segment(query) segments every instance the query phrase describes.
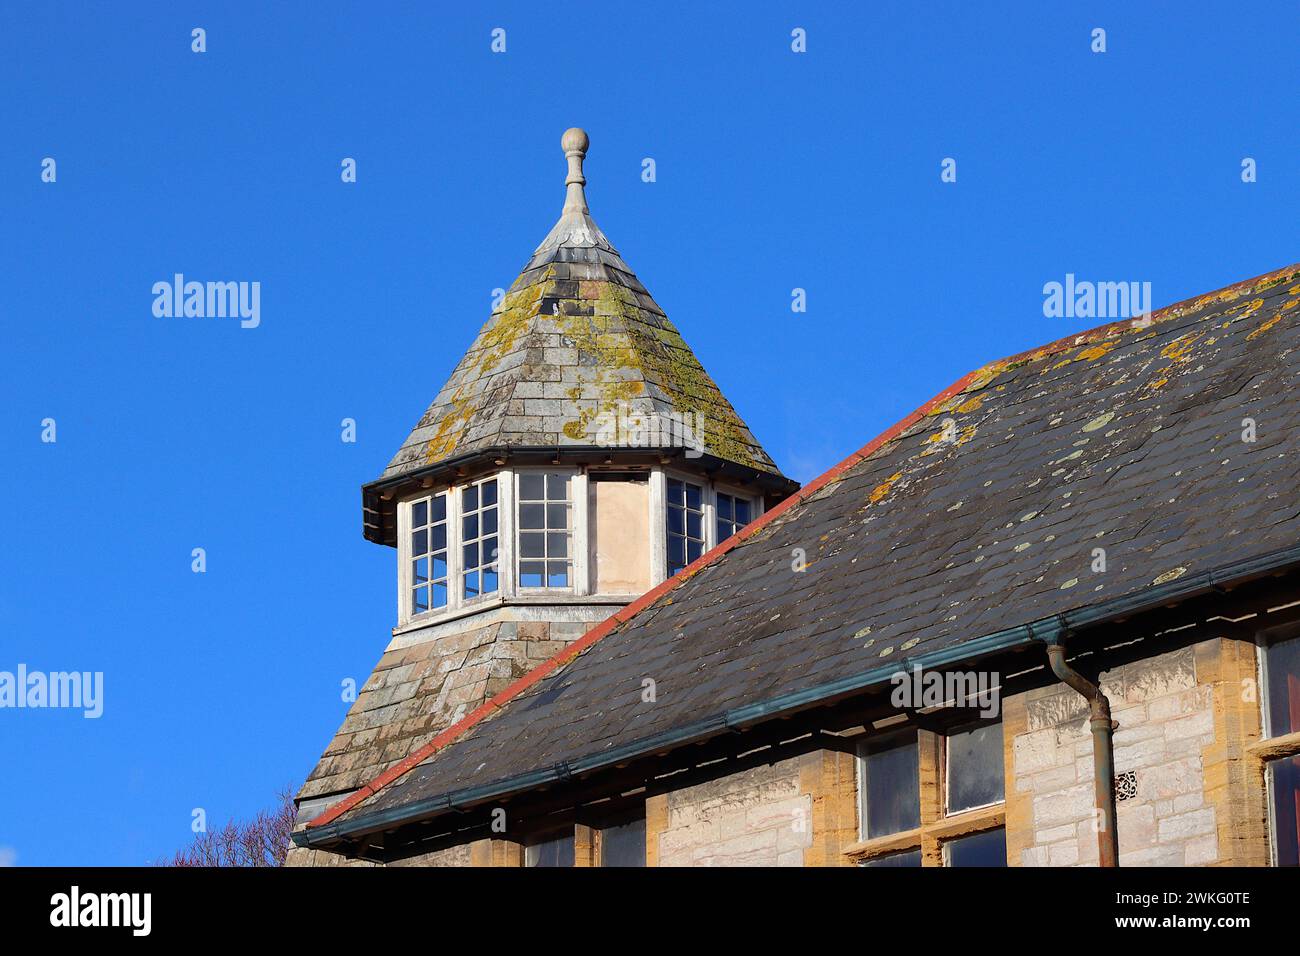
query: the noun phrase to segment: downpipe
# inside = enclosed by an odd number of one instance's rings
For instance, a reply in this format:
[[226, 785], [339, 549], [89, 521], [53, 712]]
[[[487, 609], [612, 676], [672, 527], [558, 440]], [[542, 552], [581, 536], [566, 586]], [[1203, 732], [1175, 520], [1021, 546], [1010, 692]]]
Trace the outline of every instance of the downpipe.
[[1100, 687], [1069, 666], [1065, 659], [1066, 649], [1061, 643], [1048, 643], [1046, 648], [1051, 670], [1059, 679], [1089, 701], [1090, 721], [1093, 738], [1093, 754], [1096, 814], [1098, 822], [1099, 863], [1101, 867], [1117, 867], [1119, 856], [1114, 778], [1113, 732], [1116, 726], [1112, 720], [1109, 701]]

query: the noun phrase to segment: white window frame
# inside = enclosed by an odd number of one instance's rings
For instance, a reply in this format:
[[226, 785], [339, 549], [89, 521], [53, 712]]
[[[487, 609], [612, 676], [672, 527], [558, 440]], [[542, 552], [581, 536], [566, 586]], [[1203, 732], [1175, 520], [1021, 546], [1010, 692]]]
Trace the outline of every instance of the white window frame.
[[[551, 465], [513, 469], [511, 481], [511, 557], [510, 574], [515, 595], [535, 597], [550, 595], [566, 595], [583, 596], [589, 594], [589, 576], [587, 556], [588, 537], [589, 485], [586, 474], [577, 468]], [[566, 474], [569, 479], [570, 538], [569, 543], [570, 581], [567, 587], [523, 587], [520, 566], [523, 560], [518, 542], [522, 530], [518, 518], [518, 509], [521, 502], [520, 483], [523, 474]]]
[[[460, 611], [495, 602], [508, 593], [509, 583], [503, 545], [506, 529], [510, 526], [504, 500], [507, 483], [501, 473], [486, 476], [453, 484], [444, 483], [421, 489], [399, 500], [397, 510], [398, 573], [397, 578], [398, 625], [437, 620]], [[462, 513], [461, 492], [467, 486], [484, 484], [495, 480], [497, 484], [498, 533], [498, 591], [466, 599], [463, 595]], [[414, 504], [441, 494], [446, 494], [448, 601], [446, 606], [416, 613], [411, 609], [411, 591], [413, 587], [411, 537], [411, 510]]]
[[987, 726], [996, 726], [998, 730], [998, 742], [1003, 751], [1003, 758], [1005, 762], [1005, 733], [1000, 715], [996, 720], [980, 721], [955, 727], [941, 734], [942, 744], [943, 813], [945, 818], [964, 814], [1005, 804], [1005, 764], [1003, 768], [1004, 793], [1002, 798], [978, 805], [959, 809], [954, 811], [951, 807], [950, 784], [952, 777], [949, 742], [954, 733], [961, 733]]
[[[503, 578], [501, 559], [502, 519], [501, 487], [503, 483], [499, 474], [495, 474], [456, 485], [453, 489], [456, 504], [457, 522], [455, 530], [456, 562], [459, 567], [455, 588], [455, 595], [458, 607], [467, 607], [482, 602], [491, 601], [501, 593]], [[497, 576], [497, 587], [494, 591], [467, 598], [464, 593], [464, 558], [463, 547], [466, 542], [463, 536], [463, 518], [465, 514], [461, 496], [464, 490], [471, 487], [481, 488], [494, 483], [497, 493], [495, 506], [497, 513], [497, 552], [495, 564]], [[482, 500], [480, 491], [478, 514], [482, 513]], [[480, 535], [474, 540], [482, 540], [482, 529], [480, 524]], [[449, 528], [449, 547], [451, 544], [451, 532]]]
[[702, 488], [703, 553], [707, 554], [722, 542], [717, 536], [717, 495], [721, 493], [749, 501], [751, 508], [751, 523], [761, 517], [765, 510], [763, 496], [752, 489], [745, 489], [727, 482], [714, 482], [703, 476], [674, 468], [657, 467], [651, 472], [650, 500], [652, 537], [651, 580], [655, 586], [668, 578], [667, 539], [667, 484], [670, 479], [689, 483]]

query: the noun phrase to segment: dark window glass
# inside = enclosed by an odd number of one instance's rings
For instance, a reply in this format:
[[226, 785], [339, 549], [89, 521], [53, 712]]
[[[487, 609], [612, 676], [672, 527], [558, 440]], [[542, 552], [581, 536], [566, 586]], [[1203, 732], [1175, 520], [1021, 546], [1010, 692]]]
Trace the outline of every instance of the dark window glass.
[[571, 830], [547, 840], [536, 843], [526, 848], [525, 862], [528, 867], [572, 867], [574, 863], [574, 834]]
[[411, 547], [412, 569], [410, 612], [416, 614], [447, 606], [446, 497], [445, 493], [411, 503]]
[[947, 812], [951, 814], [1000, 802], [1004, 799], [1004, 772], [1002, 728], [1000, 723], [991, 723], [961, 731], [947, 736], [947, 769], [948, 791]]
[[869, 839], [913, 829], [920, 826], [919, 798], [919, 759], [916, 733], [865, 745], [860, 753], [863, 836]]
[[520, 586], [525, 587], [567, 588], [570, 584], [571, 561], [569, 556], [571, 531], [569, 499], [569, 476], [562, 474], [522, 474], [520, 478], [519, 532], [520, 564]]
[[481, 484], [462, 488], [462, 595], [466, 600], [496, 592], [498, 586], [496, 570], [497, 559], [495, 531], [497, 525], [496, 482], [494, 477]]
[[886, 855], [862, 862], [860, 866], [869, 867], [918, 867], [922, 865], [920, 848]]
[[721, 493], [717, 494], [716, 520], [716, 533], [718, 542], [724, 541], [749, 523], [751, 519], [751, 511], [750, 502], [746, 499]]
[[601, 853], [600, 866], [605, 867], [645, 867], [645, 855], [646, 841], [644, 817], [621, 825], [602, 828], [600, 838]]
[[952, 840], [946, 844], [947, 865], [953, 867], [1007, 867], [1005, 831], [1003, 827]]
[[666, 519], [667, 573], [671, 577], [702, 555], [704, 550], [702, 488], [676, 479], [667, 479]]
[[1265, 649], [1265, 668], [1267, 683], [1268, 715], [1268, 736], [1280, 736], [1300, 730], [1300, 636], [1274, 641]]
[[1273, 814], [1273, 839], [1277, 865], [1282, 866], [1300, 866], [1300, 756], [1271, 761], [1267, 767]]

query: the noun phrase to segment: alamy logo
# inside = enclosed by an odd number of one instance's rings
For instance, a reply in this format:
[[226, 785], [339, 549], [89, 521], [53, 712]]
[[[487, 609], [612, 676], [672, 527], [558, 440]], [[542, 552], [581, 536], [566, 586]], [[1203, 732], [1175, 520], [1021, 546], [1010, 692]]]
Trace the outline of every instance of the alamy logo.
[[595, 418], [592, 424], [596, 443], [601, 447], [660, 448], [685, 448], [685, 458], [700, 458], [704, 452], [704, 416], [699, 412], [671, 412], [665, 416], [648, 414], [633, 408], [626, 403], [619, 402], [615, 408], [603, 412]]
[[911, 671], [899, 671], [891, 675], [890, 681], [894, 686], [890, 700], [894, 708], [911, 710], [947, 707], [964, 708], [978, 708], [981, 717], [990, 718], [997, 716], [1000, 709], [1000, 675], [996, 672], [970, 671], [925, 671], [917, 664]]
[[47, 708], [82, 709], [84, 718], [97, 719], [103, 714], [103, 672], [29, 672], [25, 664], [19, 664], [16, 672], [0, 671], [0, 709]]
[[51, 898], [50, 924], [54, 927], [66, 928], [87, 927], [130, 927], [134, 936], [148, 936], [151, 931], [151, 893], [82, 893], [77, 885], [73, 885], [68, 893], [56, 893]]
[[1151, 282], [1108, 282], [1076, 281], [1074, 273], [1067, 273], [1064, 282], [1050, 281], [1043, 285], [1044, 302], [1043, 315], [1049, 318], [1127, 318], [1148, 319], [1151, 311]]
[[154, 317], [241, 318], [240, 326], [246, 330], [260, 326], [260, 281], [218, 282], [185, 281], [183, 274], [175, 274], [171, 282], [164, 280], [154, 283], [152, 290], [154, 296], [153, 313]]

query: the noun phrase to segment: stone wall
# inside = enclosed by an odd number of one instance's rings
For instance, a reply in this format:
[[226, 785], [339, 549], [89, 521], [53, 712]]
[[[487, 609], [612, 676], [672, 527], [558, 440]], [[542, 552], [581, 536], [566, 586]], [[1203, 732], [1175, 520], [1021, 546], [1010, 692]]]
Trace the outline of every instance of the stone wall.
[[[1212, 687], [1198, 683], [1195, 651], [1189, 647], [1116, 667], [1102, 675], [1101, 683], [1119, 726], [1115, 734], [1115, 769], [1127, 797], [1116, 804], [1121, 866], [1210, 864], [1220, 859], [1215, 809], [1206, 799], [1203, 751], [1216, 741]], [[1006, 700], [1009, 853], [1020, 855], [1012, 864], [1050, 866], [1098, 865], [1097, 837], [1094, 827], [1092, 742], [1085, 699], [1062, 685], [1052, 685]]]
[[805, 850], [813, 845], [813, 798], [800, 790], [800, 759], [796, 757], [746, 770], [652, 798], [661, 806], [647, 808], [647, 839], [655, 841], [647, 860], [661, 866], [803, 866]]

